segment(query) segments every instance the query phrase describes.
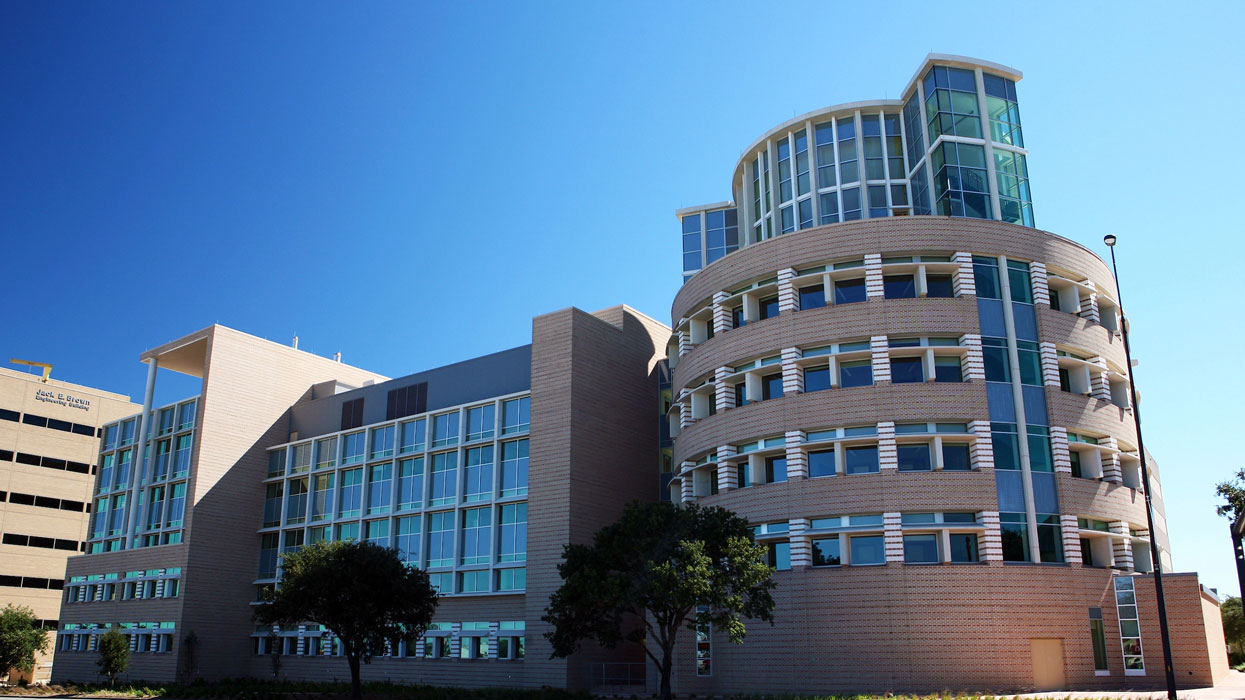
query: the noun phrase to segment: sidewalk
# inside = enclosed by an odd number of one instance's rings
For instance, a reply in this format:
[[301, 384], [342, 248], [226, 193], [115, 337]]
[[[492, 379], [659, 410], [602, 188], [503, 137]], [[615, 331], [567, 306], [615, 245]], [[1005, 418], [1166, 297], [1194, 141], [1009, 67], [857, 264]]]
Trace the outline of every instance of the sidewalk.
[[[1245, 700], [1245, 673], [1231, 670], [1217, 686], [1180, 690], [1176, 694], [1180, 700]], [[1095, 698], [1116, 698], [1124, 700], [1165, 700], [1167, 696], [1166, 691], [1129, 692], [1125, 691], [1062, 691], [1022, 694], [1013, 697], [1023, 699], [1055, 699], [1062, 700], [1073, 697], [1077, 700]]]

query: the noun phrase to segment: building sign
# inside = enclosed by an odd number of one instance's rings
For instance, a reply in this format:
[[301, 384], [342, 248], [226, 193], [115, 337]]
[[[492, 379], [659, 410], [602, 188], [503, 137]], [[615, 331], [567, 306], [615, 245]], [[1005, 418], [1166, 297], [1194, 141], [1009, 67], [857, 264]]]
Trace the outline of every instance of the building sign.
[[50, 390], [38, 389], [36, 392], [36, 400], [59, 405], [67, 407], [80, 409], [86, 411], [90, 411], [90, 400], [85, 398], [77, 397], [67, 394], [54, 392]]

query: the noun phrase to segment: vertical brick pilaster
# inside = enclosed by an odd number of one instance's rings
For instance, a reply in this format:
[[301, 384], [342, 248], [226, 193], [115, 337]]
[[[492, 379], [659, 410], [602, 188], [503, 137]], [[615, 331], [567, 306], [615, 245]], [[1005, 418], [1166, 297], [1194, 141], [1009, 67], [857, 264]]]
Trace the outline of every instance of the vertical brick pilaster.
[[808, 567], [812, 565], [811, 554], [811, 542], [809, 537], [805, 534], [809, 526], [809, 520], [805, 518], [797, 518], [789, 520], [790, 561], [792, 567]]
[[[1119, 484], [1123, 483], [1123, 473], [1118, 452], [1104, 453], [1102, 455], [1102, 463], [1103, 479], [1109, 482]], [[1107, 437], [1099, 440], [1099, 444], [1112, 449], [1118, 449], [1118, 444], [1114, 437]]]
[[461, 654], [461, 644], [462, 640], [461, 633], [461, 623], [452, 623], [451, 634], [450, 653], [452, 658], [459, 658]]
[[716, 477], [718, 480], [719, 492], [729, 491], [739, 488], [738, 479], [738, 474], [734, 466], [724, 461], [718, 461], [716, 471]]
[[960, 344], [968, 349], [962, 359], [962, 372], [966, 381], [985, 381], [984, 359], [980, 334], [965, 334], [960, 337]]
[[1131, 543], [1128, 523], [1121, 521], [1114, 521], [1109, 523], [1111, 532], [1124, 537], [1112, 537], [1113, 554], [1115, 559], [1115, 567], [1130, 571], [1134, 571], [1134, 564]]
[[781, 355], [782, 359], [783, 389], [785, 395], [804, 393], [803, 373], [796, 362], [801, 356], [799, 348], [784, 348]]
[[1034, 262], [1030, 264], [1030, 276], [1034, 301], [1035, 304], [1040, 304], [1049, 306], [1050, 301], [1047, 271], [1044, 263]]
[[974, 468], [994, 468], [991, 432], [989, 421], [970, 421], [969, 430], [977, 437], [970, 446], [970, 458]]
[[975, 281], [971, 252], [956, 252], [952, 259], [959, 267], [953, 278], [953, 288], [955, 296], [976, 296]]
[[1051, 427], [1050, 432], [1054, 470], [1057, 473], [1072, 473], [1067, 429], [1062, 427]]
[[691, 402], [690, 398], [681, 398], [677, 403], [680, 413], [679, 419], [680, 429], [686, 429], [694, 422], [692, 414]]
[[713, 296], [713, 302], [712, 321], [715, 335], [719, 335], [731, 329], [731, 318], [728, 310], [724, 307], [722, 302], [729, 296], [726, 292], [716, 292]]
[[714, 399], [717, 413], [722, 413], [734, 404], [734, 397], [731, 392], [731, 388], [726, 384], [725, 379], [731, 372], [730, 368], [724, 367], [720, 367], [715, 370], [715, 395]]
[[780, 315], [798, 310], [797, 296], [793, 283], [796, 273], [793, 268], [785, 268], [778, 271], [777, 276], [778, 280], [779, 302], [779, 309]]
[[1095, 323], [1100, 323], [1100, 315], [1096, 293], [1090, 293], [1087, 298], [1082, 300], [1079, 315], [1084, 318]]
[[1110, 386], [1108, 375], [1108, 367], [1104, 358], [1095, 356], [1088, 361], [1096, 367], [1090, 370], [1090, 393], [1091, 397], [1101, 400], [1110, 401], [1111, 397]]
[[880, 470], [897, 470], [897, 447], [895, 437], [895, 422], [881, 422], [877, 424], [878, 440], [878, 453]]
[[872, 370], [874, 383], [889, 383], [891, 379], [888, 349], [889, 348], [887, 336], [872, 336], [870, 340], [872, 355]]
[[901, 564], [904, 560], [904, 554], [901, 517], [900, 512], [887, 512], [883, 514], [885, 557], [888, 563], [896, 562]]
[[1060, 387], [1058, 361], [1055, 344], [1051, 342], [1041, 342], [1039, 346], [1044, 385], [1056, 388]]
[[1065, 560], [1069, 564], [1082, 564], [1083, 560], [1078, 532], [1078, 524], [1076, 515], [1060, 514], [1060, 521]]
[[982, 560], [989, 562], [1003, 560], [1000, 520], [998, 512], [987, 511], [978, 513], [978, 523], [984, 526], [980, 546], [980, 555]]
[[798, 431], [787, 431], [785, 435], [786, 445], [787, 474], [789, 479], [808, 479], [808, 470], [807, 457], [801, 448], [806, 438], [806, 432], [797, 430]]
[[489, 660], [496, 660], [499, 656], [498, 642], [499, 632], [499, 622], [489, 622], [489, 629], [488, 656]]
[[690, 331], [678, 331], [678, 353], [681, 358], [690, 352], [693, 346], [691, 340]]
[[694, 484], [694, 471], [693, 473], [694, 462], [690, 461], [683, 461], [681, 465], [679, 476], [681, 480], [680, 487], [680, 498], [683, 503], [690, 502], [695, 500]]
[[882, 298], [884, 295], [884, 288], [880, 254], [869, 254], [864, 256], [865, 277], [867, 298]]

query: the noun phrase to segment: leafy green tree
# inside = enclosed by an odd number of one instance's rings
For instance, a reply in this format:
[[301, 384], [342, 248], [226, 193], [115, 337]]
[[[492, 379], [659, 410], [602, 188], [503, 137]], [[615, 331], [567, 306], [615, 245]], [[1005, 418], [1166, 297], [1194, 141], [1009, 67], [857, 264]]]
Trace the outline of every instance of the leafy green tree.
[[1238, 656], [1245, 652], [1245, 615], [1242, 608], [1242, 599], [1238, 597], [1228, 597], [1221, 605], [1221, 617], [1226, 642], [1234, 653]]
[[584, 640], [593, 640], [607, 648], [614, 648], [620, 641], [645, 642], [644, 649], [659, 671], [661, 698], [668, 700], [676, 636], [682, 627], [694, 632], [698, 625], [711, 624], [735, 643], [742, 643], [747, 631], [742, 617], [773, 622], [772, 568], [767, 565], [765, 548], [755, 544], [747, 521], [720, 507], [679, 506], [662, 502], [631, 502], [617, 522], [595, 533], [592, 545], [566, 545], [558, 570], [564, 583], [552, 596], [543, 619], [554, 627], [545, 635], [553, 645], [553, 657], [570, 657]]
[[100, 670], [100, 674], [108, 677], [110, 687], [114, 684], [116, 675], [125, 672], [128, 668], [130, 660], [130, 647], [128, 638], [115, 627], [101, 636], [98, 644], [99, 658], [96, 663]]
[[383, 650], [386, 642], [411, 641], [421, 635], [431, 621], [437, 606], [437, 596], [425, 571], [404, 565], [395, 550], [364, 542], [339, 541], [318, 543], [284, 555], [282, 577], [278, 589], [265, 595], [266, 604], [258, 608], [254, 617], [262, 624], [293, 624], [308, 622], [321, 624], [339, 639], [350, 668], [353, 699], [361, 699], [360, 662], [370, 662], [372, 655]]
[[0, 612], [0, 676], [13, 670], [26, 674], [33, 670], [36, 654], [46, 651], [48, 644], [47, 632], [38, 626], [37, 619], [32, 609], [10, 603]]
[[1222, 516], [1226, 516], [1233, 519], [1245, 512], [1245, 467], [1238, 470], [1231, 480], [1219, 483], [1216, 487], [1216, 494], [1225, 499], [1227, 503], [1217, 506], [1217, 513]]

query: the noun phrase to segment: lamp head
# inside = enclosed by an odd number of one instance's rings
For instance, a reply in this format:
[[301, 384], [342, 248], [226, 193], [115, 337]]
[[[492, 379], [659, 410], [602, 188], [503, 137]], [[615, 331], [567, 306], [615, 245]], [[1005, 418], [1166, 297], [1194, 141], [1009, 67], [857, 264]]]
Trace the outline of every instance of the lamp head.
[[1112, 234], [1108, 234], [1103, 239], [1105, 244], [1109, 247], [1113, 247], [1116, 242], [1116, 236]]

